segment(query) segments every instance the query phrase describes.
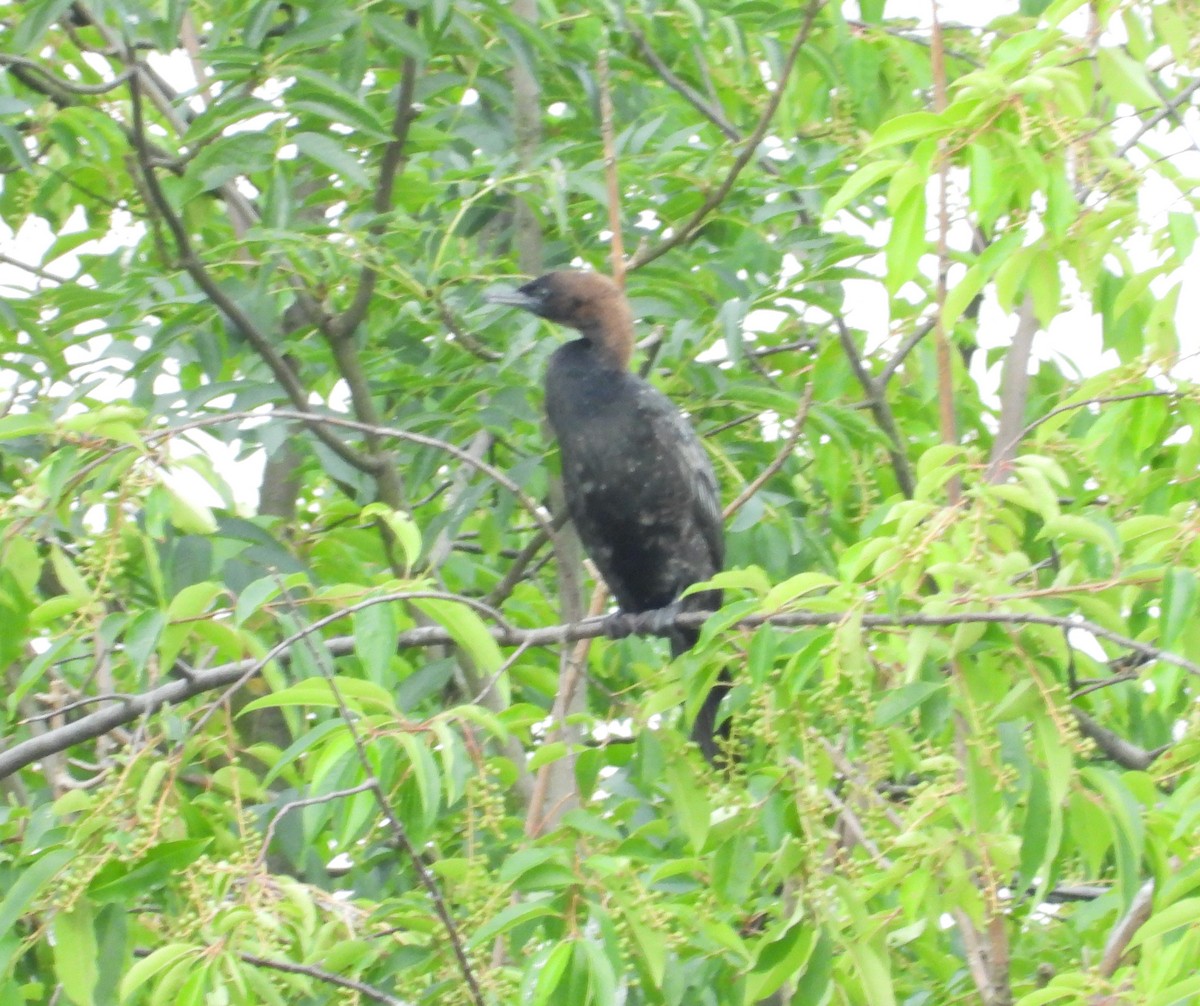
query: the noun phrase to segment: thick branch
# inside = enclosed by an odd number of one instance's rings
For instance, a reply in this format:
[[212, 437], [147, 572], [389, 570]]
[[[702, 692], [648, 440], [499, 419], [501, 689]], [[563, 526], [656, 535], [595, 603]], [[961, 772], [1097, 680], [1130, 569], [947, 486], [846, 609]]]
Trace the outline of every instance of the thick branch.
[[1114, 974], [1126, 949], [1136, 933], [1149, 918], [1152, 913], [1155, 882], [1153, 878], [1144, 883], [1134, 897], [1127, 912], [1115, 925], [1106, 942], [1102, 958], [1097, 968], [1099, 974], [1107, 978]]
[[1081, 709], [1072, 709], [1082, 733], [1096, 744], [1107, 758], [1127, 769], [1145, 771], [1164, 753], [1168, 750], [1170, 746], [1162, 746], [1153, 750], [1147, 750], [1131, 743], [1113, 732], [1103, 727]]
[[362, 454], [343, 442], [322, 425], [312, 425], [307, 393], [286, 361], [246, 312], [222, 290], [196, 255], [186, 228], [167, 200], [149, 160], [141, 98], [140, 64], [129, 79], [133, 118], [133, 138], [137, 157], [147, 190], [156, 209], [168, 227], [176, 244], [182, 266], [216, 307], [224, 313], [264, 361], [299, 413], [298, 418], [309, 424], [315, 435], [342, 459], [360, 471], [375, 475], [380, 467], [379, 460]]
[[1007, 475], [1022, 439], [1025, 426], [1024, 416], [1028, 397], [1029, 381], [1028, 367], [1034, 338], [1040, 327], [1034, 309], [1032, 296], [1026, 295], [1019, 310], [1017, 328], [1003, 364], [1000, 393], [1001, 405], [997, 432], [993, 445], [986, 481], [993, 484], [1003, 481]]

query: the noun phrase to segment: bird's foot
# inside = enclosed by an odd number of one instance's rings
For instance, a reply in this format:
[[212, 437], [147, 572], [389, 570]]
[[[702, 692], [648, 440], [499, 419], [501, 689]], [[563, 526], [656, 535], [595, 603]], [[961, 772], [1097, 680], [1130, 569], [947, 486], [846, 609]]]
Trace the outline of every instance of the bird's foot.
[[662, 608], [644, 612], [634, 612], [618, 611], [608, 616], [604, 627], [606, 636], [611, 639], [619, 639], [634, 635], [668, 636], [672, 634], [675, 619], [682, 609], [679, 602], [675, 601]]
[[641, 616], [637, 613], [632, 613], [619, 610], [609, 615], [605, 618], [604, 629], [605, 635], [610, 639], [616, 640], [628, 637], [636, 632], [640, 624]]
[[681, 602], [677, 600], [661, 608], [644, 613], [642, 632], [659, 636], [672, 636], [675, 630], [674, 625], [676, 617], [682, 612]]

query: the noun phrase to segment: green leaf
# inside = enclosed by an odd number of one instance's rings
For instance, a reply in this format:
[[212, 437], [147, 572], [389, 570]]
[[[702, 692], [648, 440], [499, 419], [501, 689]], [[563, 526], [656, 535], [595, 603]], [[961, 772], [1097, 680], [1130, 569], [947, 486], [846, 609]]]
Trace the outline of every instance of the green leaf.
[[20, 413], [10, 415], [0, 416], [0, 441], [13, 441], [29, 436], [49, 434], [54, 428], [49, 419], [38, 413]]
[[251, 616], [260, 612], [266, 604], [282, 592], [282, 584], [279, 576], [267, 576], [251, 582], [238, 593], [234, 611], [234, 623], [239, 626], [243, 625]]
[[127, 1001], [144, 985], [156, 976], [173, 967], [190, 957], [198, 958], [202, 951], [187, 944], [175, 942], [166, 944], [154, 950], [146, 957], [133, 963], [121, 982], [119, 995], [122, 1001]]
[[815, 944], [817, 932], [809, 922], [802, 920], [790, 925], [781, 936], [760, 948], [751, 973], [747, 980], [747, 1001], [755, 1002], [772, 994], [804, 967], [809, 959]]
[[886, 285], [889, 293], [894, 294], [906, 282], [916, 275], [920, 258], [926, 249], [926, 201], [924, 188], [913, 188], [894, 210], [891, 232], [886, 247], [887, 279]]
[[56, 973], [66, 995], [75, 1006], [92, 1006], [99, 975], [98, 960], [98, 947], [95, 931], [95, 916], [93, 906], [81, 898], [70, 912], [56, 912], [53, 923], [55, 939], [54, 948]]
[[51, 850], [35, 858], [18, 872], [0, 902], [0, 934], [12, 933], [18, 921], [25, 913], [42, 888], [52, 880], [66, 864], [76, 857], [73, 850], [59, 848]]
[[172, 600], [168, 608], [167, 615], [168, 619], [175, 622], [193, 620], [209, 610], [214, 600], [223, 594], [225, 589], [222, 584], [215, 582], [204, 582], [190, 585], [179, 591]]
[[875, 1006], [895, 1006], [896, 1000], [887, 957], [865, 942], [853, 942], [845, 948], [854, 966], [855, 975], [859, 981], [864, 1000]]
[[570, 746], [564, 742], [556, 741], [540, 744], [528, 762], [528, 769], [533, 772], [545, 765], [550, 764], [570, 754]]
[[935, 113], [921, 111], [903, 114], [883, 123], [864, 149], [864, 153], [870, 153], [888, 146], [904, 143], [909, 143], [930, 137], [942, 136], [951, 131], [952, 127], [943, 116]]
[[542, 1006], [551, 1001], [551, 998], [557, 990], [568, 965], [572, 960], [574, 949], [574, 943], [564, 941], [553, 947], [541, 962], [535, 961], [535, 972], [537, 976], [532, 1001], [533, 1006]]
[[22, 5], [20, 9], [20, 16], [16, 20], [16, 28], [12, 32], [6, 47], [11, 53], [19, 55], [26, 53], [33, 48], [47, 31], [71, 5], [72, 0], [33, 0]]
[[204, 536], [215, 534], [218, 527], [216, 520], [210, 508], [198, 500], [186, 498], [169, 484], [165, 484], [161, 487], [169, 499], [169, 512], [171, 523], [183, 533]]
[[1131, 949], [1182, 927], [1194, 927], [1200, 915], [1200, 897], [1185, 899], [1156, 912], [1136, 932], [1129, 944]]
[[677, 758], [672, 761], [667, 769], [667, 780], [671, 799], [677, 815], [680, 829], [686, 837], [692, 850], [697, 853], [702, 850], [710, 828], [711, 812], [707, 794], [693, 774], [689, 764], [685, 759]]
[[797, 599], [815, 591], [838, 586], [838, 580], [823, 573], [815, 572], [802, 572], [791, 577], [772, 588], [763, 600], [762, 609], [766, 612], [776, 611], [787, 606]]
[[662, 989], [667, 963], [667, 940], [666, 935], [642, 923], [639, 917], [640, 911], [625, 912], [624, 920], [634, 939], [635, 946], [655, 988]]
[[827, 202], [823, 211], [824, 219], [829, 220], [840, 210], [855, 200], [858, 196], [884, 179], [894, 174], [903, 161], [891, 159], [871, 162], [857, 169]]
[[1185, 630], [1193, 630], [1197, 621], [1197, 577], [1193, 569], [1177, 567], [1168, 571], [1164, 579], [1160, 623], [1160, 646], [1167, 648], [1172, 647]]
[[368, 677], [373, 681], [383, 686], [390, 684], [392, 662], [395, 655], [398, 637], [398, 630], [392, 604], [388, 602], [381, 602], [358, 609], [353, 616], [353, 631], [355, 654], [362, 663]]
[[353, 710], [361, 712], [377, 712], [387, 714], [396, 714], [395, 699], [390, 691], [372, 682], [343, 676], [335, 676], [337, 694], [325, 677], [308, 678], [272, 694], [250, 702], [240, 711], [239, 716], [257, 709], [293, 706], [309, 706], [321, 708], [339, 708], [338, 695]]
[[884, 727], [889, 726], [903, 718], [919, 707], [933, 695], [944, 690], [946, 686], [946, 682], [915, 681], [889, 693], [879, 704], [876, 709], [874, 719], [877, 726]]
[[513, 929], [544, 918], [557, 918], [557, 911], [553, 906], [545, 902], [531, 901], [521, 901], [507, 906], [473, 933], [467, 947], [474, 949], [488, 944], [496, 937]]
[[328, 136], [310, 132], [302, 132], [292, 137], [301, 153], [325, 166], [351, 183], [365, 188], [370, 187], [371, 182], [364, 169], [357, 159], [348, 152], [343, 145]]
[[[479, 673], [486, 675], [494, 675], [504, 663], [499, 648], [483, 622], [473, 609], [464, 604], [453, 601], [424, 598], [418, 598], [411, 601], [413, 605], [446, 629], [458, 645], [462, 647], [470, 657]], [[500, 682], [501, 693], [507, 697], [507, 682]]]
[[1058, 257], [1049, 249], [1042, 248], [1035, 253], [1026, 276], [1026, 285], [1032, 299], [1036, 318], [1043, 327], [1048, 326], [1059, 312], [1061, 297], [1061, 280]]
[[1139, 109], [1152, 109], [1161, 105], [1162, 101], [1150, 83], [1146, 68], [1119, 48], [1101, 47], [1096, 54], [1101, 84], [1110, 97]]
[[112, 860], [96, 874], [88, 888], [89, 897], [98, 902], [116, 902], [145, 895], [154, 888], [160, 886], [179, 871], [191, 865], [202, 856], [212, 842], [210, 838], [167, 841], [152, 847], [133, 863]]

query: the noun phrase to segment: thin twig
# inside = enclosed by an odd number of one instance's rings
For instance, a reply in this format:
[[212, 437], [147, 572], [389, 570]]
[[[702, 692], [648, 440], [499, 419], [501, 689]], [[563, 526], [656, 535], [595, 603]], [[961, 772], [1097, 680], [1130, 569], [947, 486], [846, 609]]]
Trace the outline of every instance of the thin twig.
[[929, 320], [908, 335], [894, 354], [886, 363], [876, 381], [880, 388], [886, 387], [895, 372], [911, 352], [928, 334], [934, 330], [936, 322], [933, 320]]
[[[294, 962], [264, 957], [244, 952], [237, 952], [236, 956], [241, 960], [252, 965], [286, 973], [304, 975], [319, 981], [353, 991], [385, 1006], [414, 1006], [411, 1002], [397, 998], [369, 984], [342, 976], [313, 965], [298, 964]], [[133, 951], [133, 956], [139, 958], [149, 957], [154, 951], [148, 948], [136, 947]], [[204, 948], [196, 948], [196, 954], [202, 953]]]
[[75, 282], [74, 278], [63, 277], [50, 272], [40, 267], [29, 264], [0, 253], [0, 263], [20, 269], [41, 279], [59, 284], [66, 284]]
[[869, 374], [858, 352], [849, 329], [840, 315], [835, 315], [834, 320], [842, 347], [850, 365], [867, 398], [867, 403], [878, 425], [889, 441], [888, 452], [897, 481], [904, 495], [911, 498], [915, 489], [915, 481], [894, 416], [887, 401], [883, 386]]
[[1193, 81], [1177, 95], [1166, 102], [1162, 108], [1147, 120], [1131, 138], [1116, 151], [1116, 156], [1123, 157], [1131, 151], [1141, 140], [1143, 136], [1165, 119], [1171, 116], [1200, 89], [1200, 78]]
[[409, 860], [420, 882], [432, 901], [435, 913], [445, 930], [460, 971], [468, 987], [472, 999], [476, 1006], [484, 1006], [483, 994], [466, 953], [465, 946], [436, 879], [424, 863], [374, 771], [364, 743], [340, 688], [328, 655], [314, 645], [309, 633], [304, 634], [305, 645], [311, 650], [336, 702], [340, 717], [350, 735], [359, 765], [366, 779], [367, 788], [373, 793], [377, 805], [387, 822], [394, 840]]
[[355, 787], [334, 791], [316, 796], [290, 801], [284, 804], [273, 814], [266, 830], [257, 861], [261, 865], [265, 860], [279, 821], [291, 810], [330, 802], [374, 789], [372, 781], [367, 781]]
[[[417, 72], [416, 57], [406, 56], [403, 63], [392, 126], [392, 138], [386, 146], [380, 164], [380, 171], [372, 201], [372, 211], [375, 217], [367, 232], [372, 241], [377, 240], [385, 233], [388, 223], [387, 217], [392, 209], [396, 179], [405, 163], [408, 132], [415, 116], [414, 103]], [[352, 335], [364, 320], [376, 287], [379, 272], [369, 263], [363, 266], [354, 298], [348, 308], [331, 323], [330, 330], [335, 336], [345, 339]], [[419, 10], [411, 9], [404, 14], [405, 25], [410, 30], [416, 30], [419, 22]]]
[[[544, 508], [529, 496], [513, 480], [490, 464], [472, 455], [469, 451], [437, 438], [391, 427], [374, 425], [345, 417], [275, 408], [270, 414], [270, 418], [304, 421], [315, 425], [326, 424], [364, 432], [370, 432], [382, 438], [394, 438], [443, 451], [481, 472], [511, 493], [529, 513], [541, 531], [554, 541], [556, 530], [554, 522]], [[265, 418], [261, 413], [242, 412], [200, 418], [177, 426], [147, 434], [147, 440], [171, 436], [193, 429], [198, 429], [230, 421], [259, 420]]]
[[[295, 644], [307, 641], [315, 631], [378, 604], [405, 602], [424, 599], [447, 600], [465, 604], [470, 607], [477, 608], [494, 617], [499, 616], [494, 610], [471, 598], [442, 591], [405, 590], [377, 595], [346, 606], [309, 622], [274, 645], [261, 657], [247, 664], [242, 674], [232, 682], [223, 694], [215, 700], [192, 728], [192, 733], [198, 733], [218, 708], [230, 700], [237, 691], [275, 659], [290, 655]], [[505, 624], [504, 628], [512, 632], [512, 627]], [[284, 591], [280, 595], [286, 600], [288, 596]]]
[[778, 80], [754, 131], [747, 140], [726, 177], [714, 192], [710, 194], [687, 222], [668, 238], [654, 246], [639, 250], [628, 264], [627, 269], [633, 270], [652, 262], [691, 237], [704, 219], [724, 201], [743, 169], [755, 155], [770, 126], [772, 120], [786, 90], [787, 83], [798, 56], [808, 38], [824, 0], [810, 0], [804, 20], [783, 63]]
[[623, 289], [625, 285], [625, 264], [620, 192], [613, 120], [614, 116], [610, 85], [608, 54], [606, 49], [601, 49], [597, 62], [597, 75], [599, 91], [600, 124], [608, 204], [609, 229], [612, 235], [609, 254], [612, 265], [612, 279]]
[[720, 107], [714, 102], [707, 100], [672, 71], [650, 45], [642, 32], [630, 25], [625, 30], [650, 66], [667, 85], [678, 93], [706, 118], [714, 124], [727, 138], [736, 143], [741, 140], [741, 135], [737, 128], [731, 124]]
[[815, 390], [815, 384], [810, 380], [807, 385], [793, 422], [793, 428], [773, 460], [755, 477], [723, 511], [723, 517], [726, 521], [731, 517], [751, 498], [756, 494], [766, 482], [778, 472], [791, 454], [803, 431]]
[[244, 953], [237, 953], [240, 959], [253, 965], [287, 973], [306, 975], [320, 981], [354, 991], [386, 1006], [413, 1006], [410, 1002], [395, 997], [373, 986], [356, 980], [346, 978], [313, 965], [306, 965]]
[[1189, 397], [1180, 392], [1155, 389], [1116, 395], [1095, 397], [1057, 407], [1051, 410], [1030, 423], [1025, 427], [1020, 436], [1022, 440], [1041, 425], [1058, 415], [1066, 412], [1090, 406], [1153, 397], [1163, 397], [1175, 399]]
[[[228, 686], [263, 666], [263, 659], [245, 659], [195, 672], [146, 691], [122, 705], [101, 710], [17, 744], [0, 753], [0, 780], [45, 757], [102, 735], [122, 725], [151, 714], [166, 704], [177, 704], [201, 694]], [[919, 626], [948, 627], [965, 624], [1040, 625], [1084, 631], [1147, 659], [1172, 664], [1200, 678], [1200, 666], [1185, 657], [1130, 638], [1084, 619], [1024, 612], [968, 611], [946, 614], [867, 614], [856, 616], [864, 629], [914, 628]], [[568, 642], [608, 635], [607, 617], [531, 629], [489, 627], [489, 635], [501, 646], [558, 646]], [[623, 625], [634, 633], [666, 635], [673, 628], [700, 628], [709, 616], [708, 612], [679, 612], [670, 620], [661, 611], [625, 615]], [[768, 623], [785, 628], [836, 626], [848, 619], [853, 613], [793, 611], [769, 615], [753, 615], [739, 621], [735, 627], [752, 628]], [[398, 649], [450, 645], [456, 640], [443, 626], [423, 626], [401, 632], [395, 641]], [[323, 640], [322, 646], [331, 658], [354, 653], [355, 640], [351, 635]], [[410, 599], [412, 591], [401, 595], [381, 595], [355, 606], [355, 611], [371, 603]], [[270, 657], [286, 664], [291, 658], [291, 646], [273, 647]], [[319, 624], [314, 621], [308, 631], [315, 631]]]

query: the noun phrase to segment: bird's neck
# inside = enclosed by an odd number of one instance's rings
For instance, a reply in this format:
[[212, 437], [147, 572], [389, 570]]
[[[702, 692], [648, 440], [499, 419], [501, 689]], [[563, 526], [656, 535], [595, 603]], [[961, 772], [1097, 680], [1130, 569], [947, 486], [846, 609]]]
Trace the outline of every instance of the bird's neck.
[[580, 330], [591, 346], [598, 360], [607, 368], [623, 371], [628, 370], [634, 344], [632, 319], [627, 310], [622, 312], [610, 311], [585, 328]]

